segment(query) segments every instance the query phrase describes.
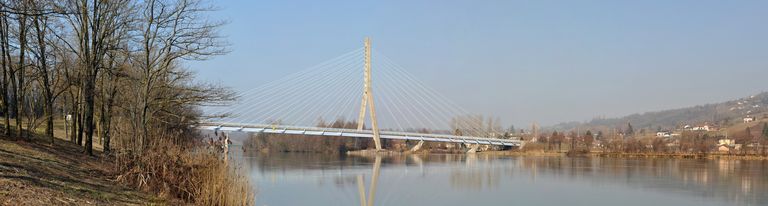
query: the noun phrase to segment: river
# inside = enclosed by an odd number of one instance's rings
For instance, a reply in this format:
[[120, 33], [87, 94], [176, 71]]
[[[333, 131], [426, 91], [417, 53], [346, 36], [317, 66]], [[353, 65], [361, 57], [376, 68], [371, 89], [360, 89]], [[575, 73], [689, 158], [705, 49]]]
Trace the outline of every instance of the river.
[[586, 205], [632, 205], [643, 206], [674, 205], [768, 205], [768, 161], [675, 159], [579, 158], [557, 157], [514, 157], [477, 154], [473, 155], [404, 155], [369, 157], [323, 154], [296, 153], [244, 154], [240, 151], [232, 153], [244, 168], [257, 192], [256, 197], [258, 206], [337, 205], [361, 205], [361, 201], [372, 199], [372, 205], [393, 205], [397, 206], [416, 205], [466, 206], [471, 205]]

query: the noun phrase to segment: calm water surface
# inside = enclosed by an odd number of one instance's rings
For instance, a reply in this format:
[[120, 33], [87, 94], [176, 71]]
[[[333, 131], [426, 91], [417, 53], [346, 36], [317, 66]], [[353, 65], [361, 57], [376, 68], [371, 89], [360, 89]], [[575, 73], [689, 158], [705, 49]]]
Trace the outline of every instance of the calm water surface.
[[359, 185], [363, 185], [366, 199], [373, 198], [373, 205], [454, 205], [458, 206], [477, 205], [642, 205], [768, 205], [768, 182], [768, 161], [718, 160], [584, 158], [550, 157], [503, 157], [484, 155], [412, 155], [369, 157], [317, 154], [240, 154], [235, 154], [247, 170], [253, 184], [258, 191], [256, 195], [257, 205], [284, 206], [311, 205], [361, 205]]

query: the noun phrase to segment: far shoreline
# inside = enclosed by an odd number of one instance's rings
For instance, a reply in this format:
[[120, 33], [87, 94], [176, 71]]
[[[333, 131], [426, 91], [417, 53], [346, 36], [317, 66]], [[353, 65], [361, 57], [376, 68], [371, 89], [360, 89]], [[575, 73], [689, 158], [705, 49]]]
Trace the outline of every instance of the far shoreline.
[[606, 152], [594, 151], [575, 154], [570, 154], [567, 152], [539, 151], [508, 151], [488, 151], [478, 152], [477, 154], [495, 155], [504, 156], [543, 156], [552, 157], [556, 156], [569, 157], [596, 157], [619, 158], [624, 158], [633, 159], [637, 158], [652, 159], [718, 159], [741, 160], [768, 160], [768, 156], [749, 154], [730, 154], [710, 153], [708, 154], [702, 153], [630, 153]]
[[602, 152], [598, 151], [584, 152], [573, 154], [566, 151], [559, 152], [553, 151], [516, 151], [512, 150], [492, 151], [483, 151], [475, 153], [440, 152], [420, 151], [416, 152], [402, 151], [395, 151], [385, 150], [376, 152], [372, 150], [359, 150], [355, 151], [347, 151], [346, 155], [352, 156], [395, 155], [439, 155], [443, 154], [450, 155], [484, 155], [499, 156], [522, 157], [585, 157], [590, 158], [594, 157], [607, 158], [644, 159], [714, 159], [737, 160], [768, 160], [768, 156], [749, 154], [729, 154], [711, 153], [707, 154], [701, 153], [697, 154], [693, 153], [630, 153]]

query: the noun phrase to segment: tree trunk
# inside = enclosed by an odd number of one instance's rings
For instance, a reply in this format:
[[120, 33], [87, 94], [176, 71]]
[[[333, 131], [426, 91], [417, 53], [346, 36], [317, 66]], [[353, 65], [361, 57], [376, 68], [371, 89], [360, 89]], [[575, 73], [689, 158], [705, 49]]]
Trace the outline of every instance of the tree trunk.
[[2, 100], [4, 120], [4, 134], [9, 137], [11, 136], [11, 127], [10, 118], [11, 114], [9, 97], [10, 98], [8, 84], [9, 81], [15, 81], [9, 77], [10, 73], [11, 73], [9, 65], [9, 59], [5, 58], [8, 56], [7, 53], [8, 44], [7, 37], [8, 33], [7, 26], [7, 18], [4, 14], [0, 14], [2, 16], [0, 20], [0, 50], [2, 57], [0, 57], [0, 63], [2, 67], [3, 78], [2, 87]]
[[101, 106], [101, 122], [100, 126], [102, 127], [101, 132], [101, 136], [104, 140], [103, 146], [103, 150], [105, 153], [109, 153], [111, 149], [110, 143], [111, 141], [111, 129], [112, 113], [114, 101], [117, 94], [117, 76], [110, 76], [107, 81], [109, 82], [109, 87], [108, 91], [103, 91], [104, 96], [103, 101], [104, 101]]
[[11, 136], [10, 122], [9, 105], [8, 97], [9, 99], [8, 90], [8, 84], [7, 82], [9, 81], [8, 74], [8, 70], [6, 67], [6, 62], [3, 54], [3, 56], [0, 61], [3, 63], [1, 63], [3, 79], [2, 85], [0, 85], [2, 92], [2, 108], [4, 119], [4, 134], [7, 136]]
[[82, 88], [81, 88], [79, 89], [78, 90], [78, 94], [77, 103], [78, 101], [77, 107], [78, 107], [76, 115], [77, 138], [77, 144], [81, 146], [83, 146], [83, 114], [82, 93]]
[[142, 110], [141, 120], [141, 124], [142, 131], [140, 147], [142, 151], [148, 143], [146, 142], [149, 140], [148, 135], [149, 135], [148, 122], [149, 124], [147, 115], [149, 108], [146, 104], [145, 105]]
[[78, 112], [79, 114], [77, 103], [77, 99], [76, 95], [72, 94], [71, 97], [71, 104], [72, 102], [71, 108], [72, 106], [70, 113], [68, 114], [70, 119], [69, 118], [70, 134], [70, 141], [74, 143], [78, 142], [77, 141], [77, 128]]
[[53, 145], [55, 140], [54, 138], [53, 123], [54, 119], [53, 112], [53, 108], [54, 100], [52, 91], [49, 79], [47, 60], [47, 54], [45, 36], [47, 31], [45, 25], [45, 21], [44, 17], [35, 16], [33, 19], [34, 27], [37, 34], [37, 42], [40, 54], [38, 58], [39, 62], [39, 76], [43, 88], [45, 105], [44, 106], [44, 115], [47, 121], [46, 126], [45, 134], [50, 138], [51, 145]]
[[45, 91], [47, 96], [46, 101], [47, 102], [44, 109], [44, 113], [47, 118], [46, 131], [46, 135], [50, 138], [51, 144], [52, 145], [53, 145], [55, 140], [54, 135], [54, 114], [53, 116], [54, 111], [53, 106], [54, 102], [52, 100], [52, 95], [50, 92], [50, 88], [49, 88]]
[[111, 137], [111, 106], [112, 108], [111, 101], [112, 97], [108, 97], [108, 98], [105, 103], [106, 104], [102, 104], [101, 109], [101, 122], [100, 126], [102, 127], [101, 132], [101, 136], [104, 140], [103, 145], [103, 150], [105, 153], [109, 153], [111, 149], [110, 145]]
[[[10, 113], [8, 114], [10, 115], [14, 118], [15, 118], [16, 125], [20, 127], [20, 119], [18, 103], [18, 87], [16, 79], [16, 71], [9, 65], [10, 74], [11, 90], [12, 92], [9, 105], [12, 109]], [[21, 132], [21, 130], [17, 130], [17, 134]], [[11, 58], [7, 57], [6, 58], [10, 60], [10, 59]], [[9, 53], [5, 55], [9, 56]], [[10, 123], [8, 126], [10, 127]]]
[[84, 98], [85, 102], [84, 107], [84, 114], [85, 138], [85, 150], [88, 155], [93, 155], [92, 148], [93, 136], [95, 128], [94, 119], [94, 94], [95, 90], [96, 70], [95, 65], [89, 65], [94, 68], [89, 68], [88, 74], [87, 78], [85, 82], [84, 93]]
[[24, 134], [22, 126], [22, 121], [24, 114], [24, 99], [25, 90], [24, 86], [25, 82], [25, 55], [27, 47], [26, 42], [26, 15], [20, 15], [18, 20], [19, 24], [19, 37], [18, 35], [19, 46], [18, 81], [18, 88], [16, 97], [16, 101], [18, 106], [18, 111], [16, 119], [17, 131], [18, 129], [17, 138], [24, 138]]

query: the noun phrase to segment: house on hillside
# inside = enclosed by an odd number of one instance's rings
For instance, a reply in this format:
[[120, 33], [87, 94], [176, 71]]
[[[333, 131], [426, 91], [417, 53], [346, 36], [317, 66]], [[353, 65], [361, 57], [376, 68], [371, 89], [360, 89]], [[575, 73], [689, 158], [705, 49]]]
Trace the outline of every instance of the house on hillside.
[[689, 125], [684, 126], [683, 130], [696, 131], [717, 131], [718, 129], [716, 126], [706, 123], [702, 125], [693, 126]]
[[672, 133], [668, 131], [659, 131], [661, 132], [657, 132], [656, 135], [658, 137], [671, 137], [672, 135]]
[[743, 118], [743, 122], [746, 123], [754, 122], [755, 121], [755, 117], [747, 116]]
[[719, 139], [718, 141], [718, 145], [721, 146], [723, 145], [728, 146], [734, 146], [735, 144], [735, 140], [733, 139], [729, 139], [725, 138], [727, 139]]

